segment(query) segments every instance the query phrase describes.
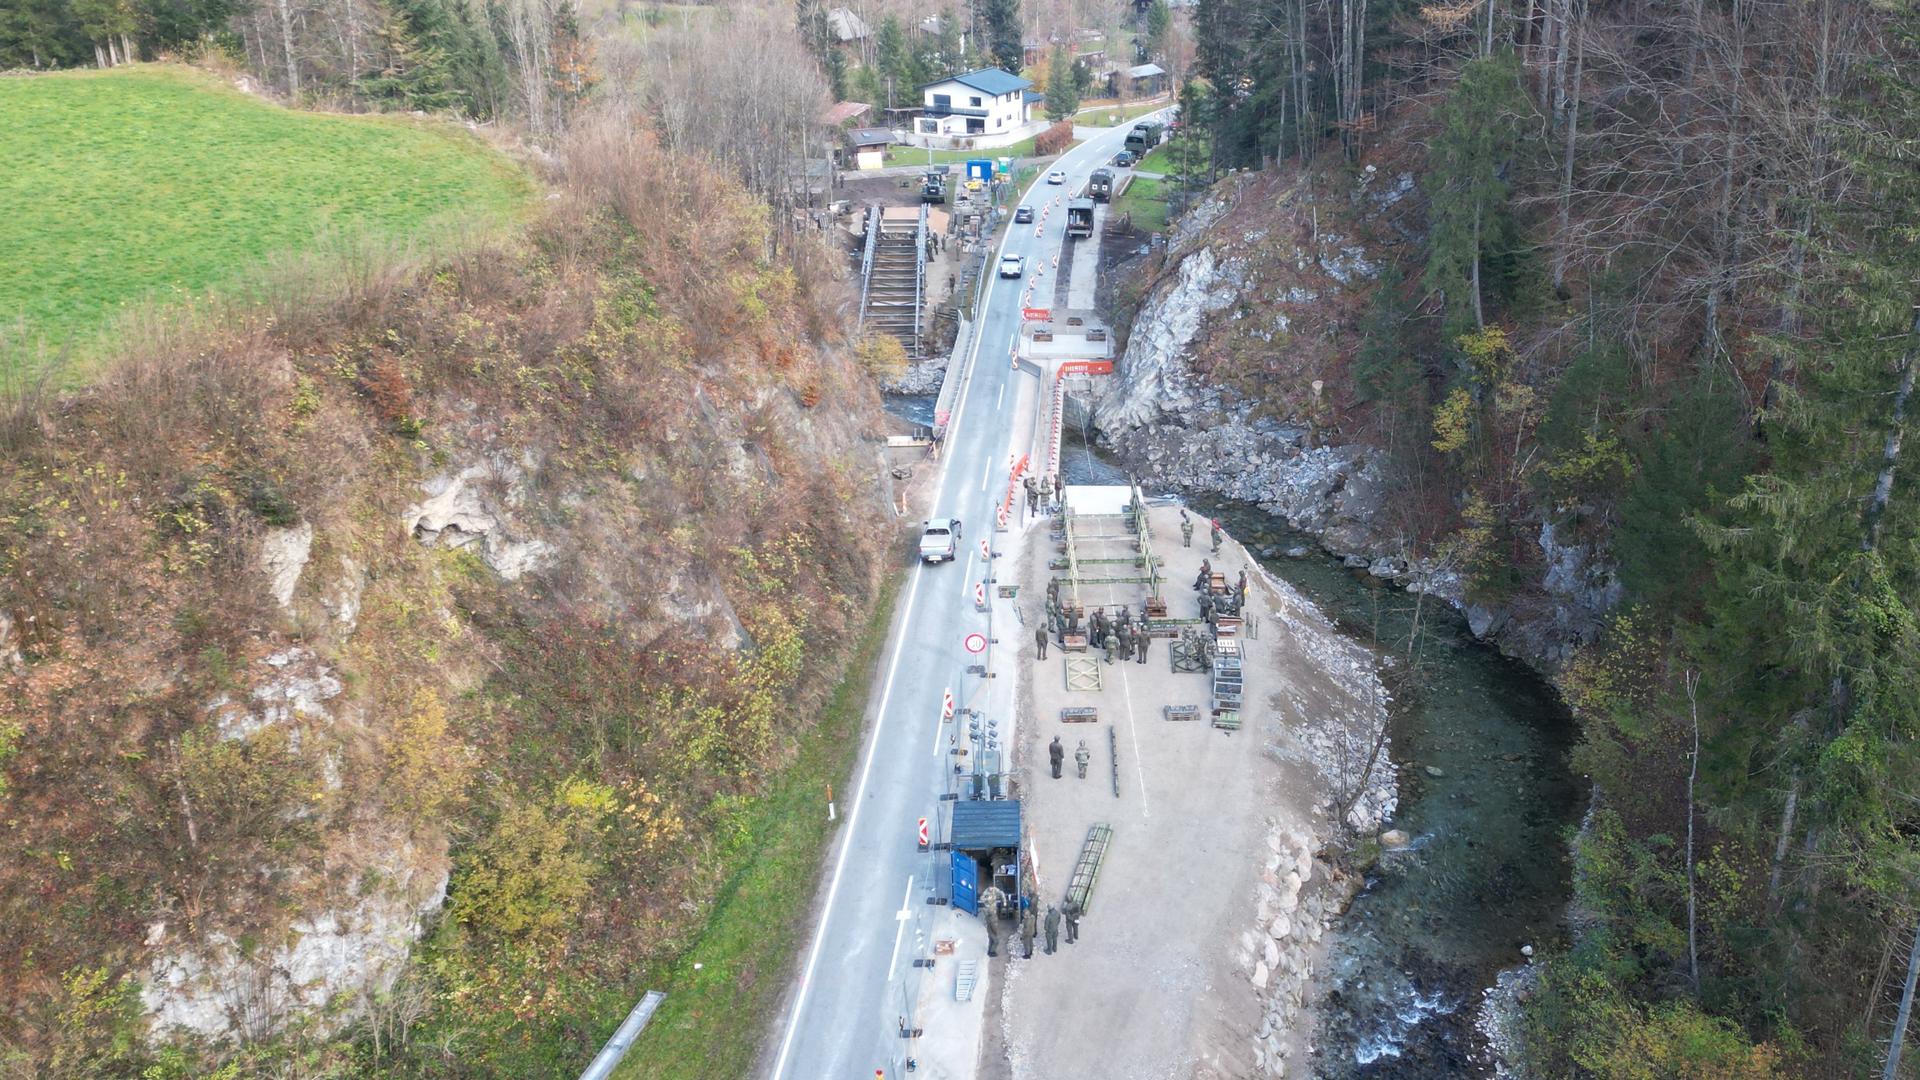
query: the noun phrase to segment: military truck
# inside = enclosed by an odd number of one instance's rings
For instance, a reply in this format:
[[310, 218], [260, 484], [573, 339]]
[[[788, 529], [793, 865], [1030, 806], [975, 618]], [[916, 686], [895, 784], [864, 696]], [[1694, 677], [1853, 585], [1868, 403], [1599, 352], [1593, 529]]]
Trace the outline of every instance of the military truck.
[[1129, 132], [1124, 141], [1124, 148], [1142, 156], [1160, 144], [1165, 135], [1165, 124], [1157, 122], [1145, 121], [1135, 125]]
[[1093, 171], [1090, 175], [1086, 195], [1090, 199], [1097, 201], [1109, 201], [1113, 194], [1113, 172], [1105, 167]]
[[1094, 211], [1095, 205], [1093, 199], [1084, 198], [1071, 200], [1068, 204], [1066, 234], [1069, 238], [1078, 237], [1091, 237], [1093, 233]]

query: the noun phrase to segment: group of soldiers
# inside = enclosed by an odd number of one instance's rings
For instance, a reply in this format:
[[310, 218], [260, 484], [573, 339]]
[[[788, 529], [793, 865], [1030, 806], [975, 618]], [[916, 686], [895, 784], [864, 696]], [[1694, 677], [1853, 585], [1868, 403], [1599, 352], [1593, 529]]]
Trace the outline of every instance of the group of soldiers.
[[[1117, 615], [1109, 616], [1103, 608], [1095, 608], [1089, 616], [1087, 636], [1090, 644], [1105, 651], [1107, 663], [1132, 660], [1145, 665], [1152, 638], [1147, 615], [1144, 610], [1136, 617], [1128, 606], [1122, 606]], [[1069, 610], [1060, 602], [1058, 580], [1049, 581], [1046, 598], [1046, 624], [1035, 628], [1036, 658], [1045, 660], [1050, 639], [1064, 644], [1066, 635], [1080, 633], [1080, 615], [1077, 609]]]
[[[1056, 734], [1049, 747], [1049, 755], [1053, 779], [1061, 778], [1065, 751], [1060, 737]], [[1073, 755], [1075, 761], [1079, 779], [1086, 779], [1091, 753], [1085, 740], [1081, 738]]]
[[[1036, 930], [1044, 932], [1044, 951], [1050, 956], [1058, 950], [1060, 929], [1064, 923], [1067, 944], [1077, 943], [1081, 911], [1071, 900], [1059, 905], [1049, 905], [1044, 916], [1037, 920], [1031, 902], [1022, 897], [1018, 916], [1019, 930], [1024, 950], [1019, 957], [1029, 959], [1034, 957]], [[995, 957], [998, 953], [1000, 910], [1011, 905], [1001, 890], [990, 887], [980, 895], [980, 912], [988, 933], [988, 957]]]
[[1244, 610], [1248, 593], [1248, 571], [1244, 568], [1239, 572], [1237, 583], [1224, 593], [1218, 594], [1213, 591], [1212, 581], [1213, 571], [1209, 560], [1204, 558], [1193, 586], [1198, 595], [1199, 617], [1210, 626], [1214, 626], [1219, 616], [1240, 615]]
[[1024, 479], [1023, 484], [1029, 516], [1035, 514], [1043, 504], [1051, 508], [1054, 492], [1059, 489], [1052, 475], [1037, 477], [1029, 472]]
[[[1180, 512], [1180, 527], [1183, 539], [1183, 547], [1190, 548], [1195, 527], [1192, 519], [1184, 508]], [[1214, 555], [1219, 555], [1224, 539], [1224, 532], [1217, 519], [1209, 519], [1210, 530], [1211, 550]]]

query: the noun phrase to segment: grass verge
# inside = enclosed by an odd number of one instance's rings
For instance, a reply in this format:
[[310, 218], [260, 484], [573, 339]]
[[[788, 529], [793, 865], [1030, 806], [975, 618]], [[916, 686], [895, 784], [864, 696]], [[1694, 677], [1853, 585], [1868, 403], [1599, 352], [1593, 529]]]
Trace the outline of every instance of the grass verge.
[[1140, 117], [1165, 108], [1170, 104], [1170, 99], [1163, 97], [1149, 102], [1110, 106], [1100, 106], [1080, 110], [1075, 119], [1078, 125], [1094, 127], [1111, 127], [1132, 121]]
[[407, 118], [333, 115], [286, 109], [241, 93], [207, 72], [154, 63], [104, 71], [73, 71], [0, 79], [0, 144], [9, 150], [0, 174], [0, 199], [11, 224], [0, 232], [0, 336], [84, 353], [115, 315], [149, 300], [172, 304], [240, 286], [270, 256], [310, 247], [322, 233], [408, 238], [455, 219], [504, 222], [526, 203], [532, 188], [518, 167], [453, 124]]
[[1114, 201], [1110, 214], [1115, 215], [1124, 214], [1129, 216], [1134, 227], [1141, 230], [1165, 232], [1168, 222], [1168, 208], [1166, 192], [1166, 181], [1136, 176], [1129, 184], [1124, 194]]
[[[1034, 139], [1030, 138], [1006, 147], [982, 150], [933, 150], [931, 160], [933, 164], [958, 164], [977, 159], [996, 160], [1001, 157], [1023, 159], [1035, 157]], [[929, 151], [923, 148], [898, 147], [886, 152], [884, 163], [888, 167], [922, 165], [927, 164]], [[1067, 150], [1078, 144], [1077, 139], [1068, 143]]]
[[689, 950], [651, 988], [666, 990], [667, 998], [615, 1075], [623, 1080], [735, 1080], [749, 1074], [786, 985], [791, 960], [804, 939], [822, 857], [837, 826], [826, 821], [825, 787], [844, 784], [856, 759], [877, 661], [889, 634], [902, 573], [887, 579], [840, 681], [812, 732], [803, 738], [798, 757], [754, 810], [748, 858], [720, 893], [707, 926]]

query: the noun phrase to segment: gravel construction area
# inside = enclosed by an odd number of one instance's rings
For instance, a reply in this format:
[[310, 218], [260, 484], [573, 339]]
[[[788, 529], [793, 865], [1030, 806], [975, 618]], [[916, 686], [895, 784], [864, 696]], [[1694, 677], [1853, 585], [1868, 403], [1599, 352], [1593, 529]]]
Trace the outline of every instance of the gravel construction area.
[[[1071, 689], [1057, 643], [1038, 661], [1032, 630], [1043, 623], [1049, 562], [1064, 557], [1046, 522], [1027, 529], [1017, 568], [1023, 625], [1014, 631], [1028, 659], [1021, 674], [1017, 792], [1024, 800], [1040, 907], [1060, 902], [1090, 826], [1110, 824], [1113, 838], [1077, 942], [1046, 954], [996, 961], [997, 1002], [979, 1075], [1014, 1080], [1091, 1076], [1125, 1080], [1300, 1075], [1285, 1066], [1304, 1061], [1312, 1016], [1301, 1009], [1326, 922], [1343, 907], [1353, 885], [1315, 857], [1334, 830], [1329, 811], [1354, 784], [1387, 708], [1374, 653], [1347, 637], [1290, 587], [1266, 576], [1230, 537], [1217, 556], [1210, 549], [1207, 523], [1196, 515], [1192, 547], [1182, 547], [1177, 504], [1148, 511], [1170, 619], [1194, 619], [1199, 611], [1193, 584], [1204, 557], [1233, 582], [1243, 567], [1250, 573], [1242, 727], [1228, 732], [1210, 724], [1208, 675], [1171, 671], [1169, 638], [1155, 638], [1145, 663], [1098, 660], [1099, 689]], [[1136, 577], [1133, 540], [1119, 516], [1086, 520], [1077, 533], [1105, 536], [1076, 546], [1082, 562], [1082, 577]], [[1118, 583], [1081, 587], [1082, 603], [1141, 610], [1147, 585]], [[1376, 767], [1354, 816], [1370, 824], [1393, 805], [1390, 769]], [[1067, 751], [1063, 779], [1051, 779], [1047, 746], [1057, 734]], [[1091, 751], [1088, 777], [1075, 776], [1074, 750], [1083, 739]], [[1197, 721], [1165, 720], [1167, 705], [1199, 706]], [[1094, 722], [1063, 723], [1062, 708], [1096, 709]]]

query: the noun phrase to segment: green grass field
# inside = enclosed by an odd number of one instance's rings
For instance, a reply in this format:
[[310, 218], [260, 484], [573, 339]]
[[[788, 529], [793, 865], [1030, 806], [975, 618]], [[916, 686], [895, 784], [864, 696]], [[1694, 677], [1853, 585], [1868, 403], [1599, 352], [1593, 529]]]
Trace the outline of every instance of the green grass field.
[[[1034, 139], [1030, 138], [1006, 147], [983, 150], [931, 150], [931, 163], [936, 164], [961, 164], [974, 159], [996, 160], [1001, 157], [1011, 157], [1017, 160], [1034, 157]], [[922, 165], [929, 164], [929, 150], [922, 148], [900, 146], [887, 150], [883, 163], [888, 167]], [[1078, 143], [1070, 141], [1069, 148]]]
[[0, 333], [55, 348], [73, 344], [81, 353], [118, 310], [150, 298], [185, 297], [236, 286], [270, 254], [312, 245], [319, 235], [411, 236], [453, 219], [504, 221], [529, 200], [530, 185], [514, 164], [453, 125], [392, 117], [340, 116], [287, 110], [243, 94], [206, 73], [175, 66], [147, 65], [131, 68], [0, 78], [0, 142], [8, 158], [0, 171], [0, 314]]

